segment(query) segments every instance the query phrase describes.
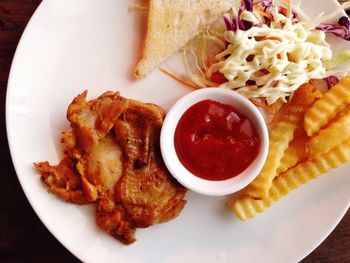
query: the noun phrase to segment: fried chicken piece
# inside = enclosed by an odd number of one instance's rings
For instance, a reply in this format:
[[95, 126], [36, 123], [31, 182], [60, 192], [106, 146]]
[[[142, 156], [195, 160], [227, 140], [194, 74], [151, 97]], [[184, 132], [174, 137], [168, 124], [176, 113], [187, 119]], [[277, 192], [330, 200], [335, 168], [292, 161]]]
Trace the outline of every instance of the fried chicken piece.
[[120, 203], [116, 202], [113, 196], [110, 192], [109, 195], [101, 197], [97, 203], [96, 212], [96, 221], [98, 226], [105, 231], [109, 233], [116, 238], [125, 244], [130, 244], [137, 240], [135, 238], [135, 233], [136, 227], [131, 217]]
[[44, 183], [49, 186], [51, 191], [66, 201], [77, 204], [86, 204], [90, 202], [86, 198], [84, 193], [82, 189], [82, 183], [80, 177], [76, 171], [74, 167], [75, 165], [74, 161], [69, 158], [64, 158], [58, 165], [54, 166], [50, 166], [48, 162], [34, 163], [35, 166], [41, 174], [41, 178]]
[[96, 221], [100, 228], [106, 231], [124, 243], [129, 244], [135, 241], [135, 227], [147, 227], [153, 224], [167, 221], [177, 216], [185, 204], [184, 196], [187, 191], [173, 179], [165, 167], [159, 151], [159, 135], [165, 112], [157, 106], [123, 98], [119, 93], [107, 92], [94, 100], [86, 101], [87, 92], [85, 91], [74, 99], [68, 108], [67, 117], [71, 124], [71, 129], [63, 134], [62, 142], [65, 146], [66, 157], [56, 166], [50, 166], [48, 162], [34, 164], [41, 174], [43, 182], [48, 185], [52, 192], [69, 202], [80, 204], [91, 203], [96, 203]]
[[175, 217], [182, 209], [185, 203], [183, 199], [185, 192], [183, 188], [173, 186], [177, 184], [169, 175], [160, 157], [159, 146], [159, 138], [161, 126], [164, 118], [164, 112], [154, 105], [142, 103], [130, 100], [128, 108], [121, 118], [119, 118], [114, 127], [114, 132], [117, 139], [124, 151], [124, 160], [123, 176], [116, 186], [116, 195], [121, 201], [123, 205], [135, 223], [137, 227], [146, 227], [153, 224], [167, 221]]

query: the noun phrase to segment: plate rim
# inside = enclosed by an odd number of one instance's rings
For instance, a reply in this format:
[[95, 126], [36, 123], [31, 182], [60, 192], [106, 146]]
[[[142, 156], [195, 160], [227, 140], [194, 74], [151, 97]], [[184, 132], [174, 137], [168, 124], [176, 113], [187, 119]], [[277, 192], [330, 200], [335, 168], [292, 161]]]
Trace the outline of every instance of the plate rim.
[[6, 133], [9, 151], [10, 151], [11, 161], [13, 165], [16, 175], [16, 177], [20, 185], [26, 199], [29, 204], [37, 217], [41, 223], [58, 242], [68, 251], [76, 258], [83, 261], [83, 258], [77, 254], [74, 250], [70, 249], [64, 240], [56, 235], [54, 229], [52, 229], [47, 221], [44, 220], [41, 215], [37, 211], [38, 209], [35, 204], [31, 200], [29, 195], [20, 176], [18, 176], [18, 170], [19, 170], [17, 161], [13, 158], [14, 154], [13, 155], [14, 150], [12, 141], [13, 141], [11, 133], [9, 132], [10, 122], [10, 98], [11, 88], [14, 77], [14, 68], [17, 63], [20, 51], [22, 49], [25, 42], [28, 36], [30, 28], [32, 27], [33, 22], [36, 18], [41, 10], [47, 2], [46, 0], [43, 0], [37, 7], [32, 15], [29, 20], [20, 38], [15, 51], [10, 68], [6, 89], [5, 102], [5, 119]]
[[[54, 233], [57, 232], [51, 227], [47, 221], [45, 221], [37, 210], [39, 210], [34, 202], [31, 202], [30, 195], [24, 186], [23, 180], [21, 178], [18, 174], [19, 167], [18, 160], [17, 161], [13, 158], [14, 154], [13, 139], [10, 131], [10, 112], [11, 107], [9, 102], [10, 98], [11, 88], [13, 82], [15, 65], [18, 63], [19, 54], [22, 49], [25, 42], [28, 37], [30, 28], [32, 27], [33, 22], [41, 11], [49, 1], [43, 0], [38, 6], [31, 17], [26, 26], [21, 36], [15, 51], [12, 61], [9, 73], [8, 82], [6, 87], [5, 104], [5, 119], [6, 133], [11, 159], [16, 175], [17, 179], [19, 182], [22, 190], [28, 202], [41, 222], [55, 239], [66, 249], [79, 260], [83, 261], [86, 259], [81, 256], [74, 250], [70, 249], [66, 241], [61, 237]], [[339, 214], [334, 221], [331, 227], [330, 227], [319, 237], [317, 242], [316, 242], [308, 249], [304, 253], [300, 253], [299, 257], [295, 256], [298, 262], [304, 259], [313, 252], [316, 248], [320, 246], [334, 230], [338, 225], [348, 211], [350, 207], [350, 199], [345, 205], [343, 210]], [[336, 5], [340, 5], [338, 1], [334, 0], [326, 0], [334, 2]]]

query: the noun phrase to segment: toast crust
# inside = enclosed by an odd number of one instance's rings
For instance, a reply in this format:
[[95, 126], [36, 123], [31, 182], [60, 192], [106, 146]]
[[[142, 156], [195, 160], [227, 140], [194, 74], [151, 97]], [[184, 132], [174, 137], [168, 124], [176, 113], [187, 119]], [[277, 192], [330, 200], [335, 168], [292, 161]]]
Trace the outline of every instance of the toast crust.
[[150, 0], [150, 5], [148, 17], [147, 30], [142, 57], [135, 69], [134, 74], [136, 79], [142, 78], [166, 59], [183, 47], [191, 40], [208, 26], [230, 9], [233, 4], [233, 0]]

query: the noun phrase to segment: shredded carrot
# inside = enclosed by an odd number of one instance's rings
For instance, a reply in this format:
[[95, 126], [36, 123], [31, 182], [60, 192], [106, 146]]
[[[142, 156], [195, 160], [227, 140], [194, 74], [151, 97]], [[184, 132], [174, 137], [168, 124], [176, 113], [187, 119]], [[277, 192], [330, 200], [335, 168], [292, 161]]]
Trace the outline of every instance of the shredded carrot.
[[162, 68], [159, 68], [160, 71], [168, 76], [181, 83], [182, 84], [183, 84], [189, 87], [194, 89], [198, 89], [198, 87], [190, 83], [171, 73]]
[[272, 20], [273, 16], [270, 14], [263, 11], [261, 11], [261, 14], [265, 17], [271, 20]]
[[273, 37], [266, 37], [265, 40], [275, 40], [281, 42], [282, 42], [282, 39], [281, 38], [272, 36]]
[[259, 8], [259, 9], [256, 10], [262, 15], [262, 16], [267, 18], [271, 20], [272, 19], [272, 15], [264, 11]]
[[[292, 57], [289, 53], [287, 53], [287, 57], [289, 62], [293, 62], [294, 61]], [[279, 54], [277, 54], [277, 58], [280, 59], [282, 58], [282, 56], [279, 52]]]
[[279, 12], [285, 16], [288, 17], [288, 10], [287, 9], [283, 7], [279, 7]]
[[286, 7], [287, 8], [281, 7], [279, 7], [279, 12], [285, 16], [287, 17], [291, 17], [292, 15], [292, 4], [290, 0], [284, 0]]

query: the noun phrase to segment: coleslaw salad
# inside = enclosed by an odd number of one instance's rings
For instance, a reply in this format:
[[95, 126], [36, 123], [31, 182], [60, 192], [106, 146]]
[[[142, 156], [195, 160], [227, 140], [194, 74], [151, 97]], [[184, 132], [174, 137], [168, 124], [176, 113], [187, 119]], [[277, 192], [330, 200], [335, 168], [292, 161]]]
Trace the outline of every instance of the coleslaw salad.
[[234, 90], [256, 102], [263, 102], [268, 105], [286, 102], [291, 95], [303, 84], [315, 79], [324, 81], [328, 88], [336, 83], [339, 77], [347, 71], [350, 57], [350, 51], [345, 51], [334, 55], [326, 39], [326, 35], [330, 33], [345, 40], [350, 40], [350, 22], [347, 16], [342, 16], [336, 24], [325, 23], [330, 19], [334, 19], [341, 11], [350, 7], [350, 3], [345, 3], [330, 14], [321, 14], [310, 20], [301, 11], [298, 4], [293, 7], [289, 0], [282, 1], [262, 0], [264, 1], [243, 0], [240, 5], [236, 5], [223, 17], [190, 43], [183, 51], [187, 78], [198, 88], [217, 86]]

